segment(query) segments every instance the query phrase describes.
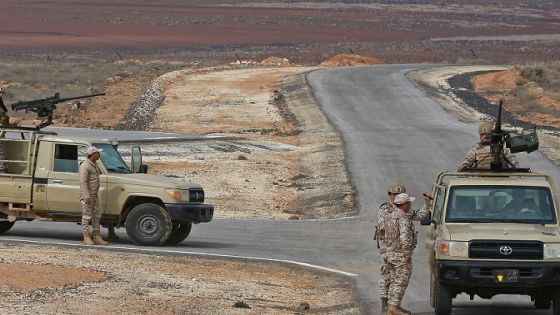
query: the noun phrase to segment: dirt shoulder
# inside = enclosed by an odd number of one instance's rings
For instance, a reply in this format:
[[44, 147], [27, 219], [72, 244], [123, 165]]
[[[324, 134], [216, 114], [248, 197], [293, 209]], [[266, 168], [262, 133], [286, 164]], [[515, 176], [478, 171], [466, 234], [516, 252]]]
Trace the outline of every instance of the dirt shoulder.
[[[180, 257], [104, 251], [86, 248], [60, 248], [19, 244], [0, 249], [2, 257], [0, 263], [0, 313], [7, 314], [105, 314], [116, 312], [123, 314], [237, 314], [293, 314], [297, 312], [306, 312], [306, 304], [309, 312], [336, 314], [358, 314], [357, 299], [351, 282], [346, 278], [328, 273], [278, 263], [256, 262], [247, 263], [243, 260], [231, 260], [189, 257]], [[235, 303], [239, 306], [245, 305], [250, 308], [234, 307]]]
[[346, 173], [342, 143], [338, 134], [325, 118], [306, 84], [305, 73], [317, 68], [301, 67], [253, 67], [236, 69], [222, 69], [215, 71], [178, 71], [159, 78], [158, 83], [165, 96], [165, 102], [155, 111], [154, 128], [158, 130], [199, 135], [231, 136], [233, 140], [200, 141], [185, 145], [182, 155], [177, 146], [172, 154], [166, 153], [157, 145], [150, 148], [156, 152], [147, 160], [152, 171], [159, 174], [178, 177], [201, 184], [205, 190], [207, 201], [216, 205], [215, 216], [223, 218], [271, 219], [318, 219], [348, 217], [356, 213], [353, 189]]

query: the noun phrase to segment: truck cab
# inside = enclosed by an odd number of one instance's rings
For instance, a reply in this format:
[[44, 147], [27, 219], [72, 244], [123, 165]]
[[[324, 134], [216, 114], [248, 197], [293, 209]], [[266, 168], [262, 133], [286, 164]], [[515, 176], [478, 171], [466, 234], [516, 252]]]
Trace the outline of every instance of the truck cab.
[[0, 233], [8, 231], [17, 220], [35, 220], [65, 222], [81, 222], [79, 167], [86, 158], [86, 147], [93, 146], [103, 150], [98, 164], [101, 171], [99, 196], [102, 215], [101, 224], [125, 227], [128, 236], [135, 244], [148, 245], [177, 244], [185, 239], [190, 233], [192, 224], [210, 222], [213, 217], [213, 206], [204, 202], [204, 190], [200, 185], [156, 175], [146, 174], [147, 168], [141, 161], [141, 152], [138, 147], [132, 149], [131, 167], [126, 164], [121, 156], [107, 140], [62, 136], [52, 133], [39, 131], [35, 128], [0, 127], [0, 143], [3, 147], [4, 157], [0, 159], [6, 166], [6, 173], [0, 173]]
[[485, 171], [469, 172], [443, 172], [438, 175], [433, 187], [432, 215], [421, 223], [427, 226], [426, 244], [431, 275], [430, 280], [430, 290], [431, 304], [438, 315], [451, 314], [452, 301], [458, 294], [466, 293], [473, 299], [475, 295], [487, 299], [499, 294], [517, 294], [530, 296], [536, 308], [547, 309], [553, 304], [553, 314], [560, 314], [560, 233], [558, 205], [554, 183], [548, 175], [528, 172], [518, 172], [514, 170], [498, 172]]

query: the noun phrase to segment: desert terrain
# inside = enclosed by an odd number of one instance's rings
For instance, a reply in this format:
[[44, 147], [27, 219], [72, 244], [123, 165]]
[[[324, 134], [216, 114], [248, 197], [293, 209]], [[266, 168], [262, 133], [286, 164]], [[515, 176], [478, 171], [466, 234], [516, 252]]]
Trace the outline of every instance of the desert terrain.
[[[473, 89], [493, 102], [506, 95], [507, 109], [513, 116], [536, 125], [558, 127], [558, 95], [538, 82], [518, 77], [525, 63], [550, 62], [560, 55], [560, 5], [553, 1], [539, 0], [520, 5], [518, 1], [430, 1], [405, 5], [398, 1], [375, 1], [353, 4], [324, 1], [315, 2], [223, 1], [164, 1], [153, 3], [124, 0], [98, 6], [81, 0], [0, 2], [0, 86], [6, 90], [5, 103], [45, 97], [60, 91], [62, 97], [106, 91], [107, 96], [59, 106], [54, 125], [110, 129], [167, 131], [193, 134], [226, 136], [230, 139], [187, 143], [164, 143], [146, 145], [144, 152], [152, 172], [203, 184], [208, 202], [215, 204], [217, 218], [284, 220], [335, 219], [356, 215], [355, 194], [345, 169], [343, 147], [337, 133], [323, 115], [305, 82], [305, 73], [324, 67], [417, 62], [519, 65], [472, 77]], [[93, 315], [117, 309], [125, 313], [149, 313], [156, 309], [163, 314], [197, 313], [202, 314], [287, 314], [300, 313], [359, 314], [356, 296], [349, 279], [296, 266], [209, 258], [173, 257], [102, 251], [92, 248], [49, 247], [10, 243], [0, 248], [0, 290], [5, 297], [0, 303], [0, 311], [7, 314], [64, 312], [81, 313], [85, 304]], [[455, 102], [452, 95], [441, 104], [467, 121], [476, 122], [485, 117]], [[541, 133], [542, 151], [558, 164], [558, 139], [554, 133]], [[424, 74], [416, 80], [437, 90], [450, 71]], [[34, 123], [30, 114], [9, 112], [13, 122]], [[487, 68], [476, 66], [471, 71], [482, 71]]]

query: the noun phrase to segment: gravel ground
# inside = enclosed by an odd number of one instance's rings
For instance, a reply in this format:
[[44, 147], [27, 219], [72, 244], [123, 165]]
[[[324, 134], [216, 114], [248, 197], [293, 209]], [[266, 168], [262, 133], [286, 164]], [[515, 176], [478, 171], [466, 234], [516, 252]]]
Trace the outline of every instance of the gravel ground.
[[100, 250], [92, 248], [63, 248], [26, 245], [9, 245], [1, 249], [0, 268], [0, 314], [264, 314], [292, 314], [296, 313], [335, 314], [358, 314], [357, 299], [352, 283], [346, 278], [318, 271], [276, 263], [252, 262], [206, 258], [162, 256]]

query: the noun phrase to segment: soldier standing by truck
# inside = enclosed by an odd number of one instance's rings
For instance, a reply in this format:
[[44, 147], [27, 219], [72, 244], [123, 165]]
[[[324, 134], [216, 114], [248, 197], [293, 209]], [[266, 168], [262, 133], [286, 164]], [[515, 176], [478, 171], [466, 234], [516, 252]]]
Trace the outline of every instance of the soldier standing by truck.
[[392, 213], [385, 219], [385, 236], [386, 248], [385, 261], [390, 277], [387, 314], [394, 315], [400, 315], [409, 314], [411, 313], [401, 307], [401, 302], [408, 284], [412, 269], [412, 254], [417, 242], [417, 233], [414, 228], [413, 217], [420, 217], [420, 219], [428, 213], [431, 202], [431, 196], [425, 193], [424, 198], [425, 204], [423, 209], [417, 212], [411, 211], [411, 204], [416, 199], [405, 193], [401, 193], [395, 197], [393, 202], [398, 209]]
[[[385, 254], [387, 249], [385, 238], [385, 223], [391, 214], [399, 208], [393, 203], [396, 196], [402, 193], [406, 193], [406, 187], [399, 183], [395, 183], [388, 186], [387, 190], [390, 202], [382, 203], [378, 211], [378, 221], [375, 229], [374, 240], [377, 240], [377, 245], [379, 249], [381, 261], [380, 266], [379, 294], [381, 301], [381, 311], [383, 315], [388, 311], [388, 299], [391, 280]], [[427, 206], [424, 209], [413, 211], [411, 213], [410, 219], [416, 221], [421, 221], [428, 213]], [[431, 203], [431, 196], [425, 193], [425, 197], [428, 198], [427, 205]]]
[[[103, 240], [100, 234], [100, 226], [101, 212], [98, 197], [98, 193], [100, 186], [100, 171], [97, 162], [99, 159], [101, 150], [93, 146], [87, 147], [87, 159], [81, 164], [79, 172], [80, 184], [80, 202], [82, 206], [82, 225], [84, 244], [87, 245], [107, 245], [108, 243]], [[93, 234], [91, 237], [90, 234], [89, 227], [90, 221], [93, 228]]]
[[407, 192], [403, 184], [395, 183], [388, 186], [387, 190], [389, 201], [381, 204], [378, 211], [378, 220], [375, 229], [374, 240], [377, 240], [377, 246], [379, 250], [381, 260], [380, 266], [379, 294], [381, 301], [381, 310], [384, 315], [387, 311], [388, 307], [388, 295], [390, 280], [387, 266], [385, 260], [386, 246], [384, 234], [384, 228], [385, 220], [389, 214], [397, 209], [393, 202], [395, 197], [399, 194]]
[[[5, 126], [9, 125], [9, 117], [7, 114], [7, 109], [4, 103], [2, 98], [4, 93], [2, 88], [0, 88], [0, 125], [4, 125]], [[0, 160], [2, 160], [6, 159], [6, 155], [4, 151], [4, 146], [2, 142], [0, 142]], [[0, 161], [0, 173], [5, 173], [6, 171], [6, 163], [2, 161]]]

